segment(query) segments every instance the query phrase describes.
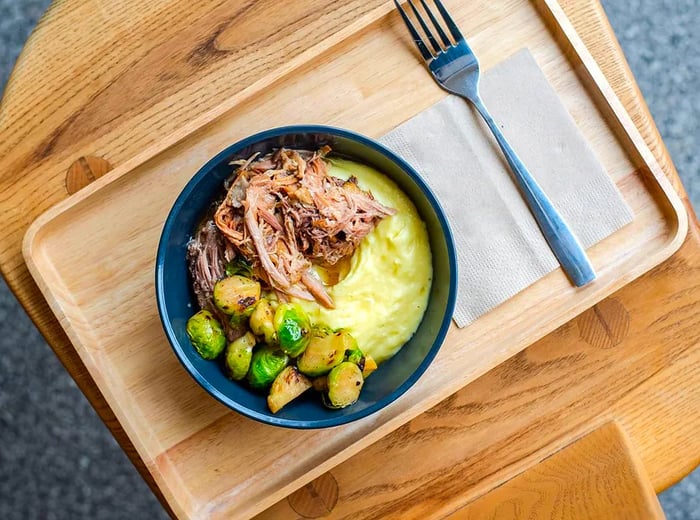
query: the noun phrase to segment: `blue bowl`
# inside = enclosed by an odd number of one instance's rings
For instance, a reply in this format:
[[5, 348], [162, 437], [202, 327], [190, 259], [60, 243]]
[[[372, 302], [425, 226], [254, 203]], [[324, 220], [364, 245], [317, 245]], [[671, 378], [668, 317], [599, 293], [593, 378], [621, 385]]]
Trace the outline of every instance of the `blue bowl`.
[[[158, 249], [156, 264], [156, 294], [160, 317], [167, 337], [175, 353], [186, 369], [199, 384], [216, 399], [232, 409], [248, 417], [271, 425], [302, 429], [333, 427], [365, 417], [393, 402], [411, 387], [428, 367], [442, 344], [448, 329], [455, 305], [457, 272], [455, 248], [447, 219], [435, 196], [414, 169], [402, 159], [373, 140], [346, 130], [323, 126], [291, 126], [264, 131], [231, 145], [205, 164], [187, 184], [175, 202], [165, 222]], [[315, 392], [308, 392], [273, 415], [268, 409], [265, 396], [225, 377], [219, 362], [203, 360], [191, 345], [185, 331], [187, 319], [199, 309], [191, 288], [186, 257], [186, 248], [193, 232], [215, 199], [221, 195], [224, 180], [232, 173], [231, 160], [250, 157], [255, 152], [266, 153], [280, 147], [316, 149], [325, 144], [331, 145], [334, 153], [374, 167], [392, 179], [412, 200], [427, 226], [433, 258], [433, 282], [427, 310], [417, 331], [395, 356], [386, 362], [367, 380], [358, 403], [341, 411], [324, 408]]]

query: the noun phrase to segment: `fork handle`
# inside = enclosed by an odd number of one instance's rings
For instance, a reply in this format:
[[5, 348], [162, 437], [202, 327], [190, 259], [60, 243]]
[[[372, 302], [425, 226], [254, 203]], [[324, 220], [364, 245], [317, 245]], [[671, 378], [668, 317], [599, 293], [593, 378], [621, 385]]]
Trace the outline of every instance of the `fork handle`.
[[582, 246], [572, 231], [508, 142], [479, 96], [475, 96], [472, 102], [489, 127], [501, 148], [528, 205], [552, 251], [571, 280], [578, 287], [584, 286], [596, 278], [595, 272]]

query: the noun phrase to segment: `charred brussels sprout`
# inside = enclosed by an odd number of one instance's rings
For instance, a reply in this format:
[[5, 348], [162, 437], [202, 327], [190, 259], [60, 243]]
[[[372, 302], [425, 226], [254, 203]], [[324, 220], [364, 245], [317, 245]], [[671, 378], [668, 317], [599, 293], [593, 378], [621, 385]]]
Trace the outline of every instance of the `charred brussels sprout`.
[[345, 350], [345, 361], [347, 361], [356, 364], [362, 373], [363, 379], [365, 379], [378, 368], [377, 364], [371, 355], [363, 353], [359, 348], [355, 341], [355, 347]]
[[364, 370], [365, 362], [365, 355], [359, 347], [357, 347], [357, 343], [355, 341], [355, 346], [345, 350], [345, 361], [347, 361], [355, 364], [359, 367], [361, 371]]
[[315, 377], [327, 374], [332, 368], [343, 362], [348, 343], [347, 333], [343, 331], [339, 331], [334, 333], [327, 329], [319, 328], [314, 330], [312, 336], [306, 349], [303, 353], [297, 360], [297, 365], [300, 371], [312, 377]]
[[242, 312], [238, 313], [238, 312], [231, 315], [229, 321], [230, 325], [234, 328], [245, 327], [248, 325], [249, 319], [253, 312], [256, 305], [251, 305]]
[[276, 413], [287, 404], [313, 386], [308, 378], [299, 372], [297, 368], [293, 366], [287, 366], [279, 373], [272, 384], [267, 400], [268, 406], [272, 413]]
[[347, 331], [343, 329], [335, 331], [335, 335], [343, 346], [346, 354], [355, 353], [359, 353], [360, 356], [365, 356], [359, 348], [357, 342], [353, 336]]
[[364, 353], [358, 348], [357, 349], [347, 350], [345, 351], [346, 360], [355, 364], [362, 370], [364, 365], [365, 357]]
[[281, 349], [290, 356], [295, 357], [299, 356], [306, 348], [309, 342], [311, 327], [309, 319], [305, 312], [297, 304], [280, 304], [275, 313], [274, 324], [278, 342]]
[[214, 359], [219, 356], [226, 346], [226, 340], [222, 326], [216, 319], [211, 312], [205, 310], [201, 310], [190, 318], [186, 325], [186, 332], [190, 339], [194, 347], [202, 358], [209, 360]]
[[277, 339], [274, 324], [274, 320], [275, 312], [271, 304], [268, 299], [262, 298], [255, 307], [249, 319], [249, 325], [252, 332], [258, 336], [263, 337], [268, 344], [272, 344], [277, 342]]
[[328, 376], [328, 390], [324, 397], [324, 404], [330, 408], [338, 409], [346, 407], [355, 403], [358, 399], [364, 382], [361, 371], [356, 364], [349, 362], [344, 362], [332, 369]]
[[234, 380], [241, 380], [245, 378], [251, 363], [253, 347], [257, 344], [255, 337], [250, 331], [243, 336], [230, 343], [227, 348], [224, 359], [225, 367], [225, 371], [228, 377]]
[[[371, 359], [370, 368], [370, 372], [377, 368], [371, 356], [367, 355], [359, 348], [355, 339], [348, 333], [346, 333], [348, 337], [345, 342], [349, 345], [345, 352], [345, 361], [347, 361], [356, 364], [362, 372], [364, 377], [365, 367], [368, 362], [368, 358]], [[374, 369], [371, 368], [371, 363], [374, 363]]]
[[259, 283], [248, 278], [238, 275], [234, 275], [218, 281], [214, 287], [213, 294], [214, 302], [219, 309], [226, 314], [231, 315], [235, 315], [243, 313], [257, 302], [260, 297], [261, 288]]
[[367, 354], [366, 353], [364, 362], [364, 366], [362, 369], [362, 373], [364, 380], [375, 371], [378, 367], [376, 362], [371, 355]]
[[326, 325], [321, 323], [317, 323], [312, 326], [312, 337], [315, 336], [324, 337], [332, 334], [336, 331]]
[[247, 375], [247, 380], [251, 387], [258, 390], [268, 389], [279, 373], [289, 364], [289, 358], [285, 353], [274, 347], [267, 345], [253, 351], [251, 362]]
[[251, 278], [253, 275], [252, 267], [243, 257], [239, 256], [232, 261], [228, 263], [225, 267], [225, 272], [226, 276], [230, 277], [235, 275], [239, 275], [244, 277]]

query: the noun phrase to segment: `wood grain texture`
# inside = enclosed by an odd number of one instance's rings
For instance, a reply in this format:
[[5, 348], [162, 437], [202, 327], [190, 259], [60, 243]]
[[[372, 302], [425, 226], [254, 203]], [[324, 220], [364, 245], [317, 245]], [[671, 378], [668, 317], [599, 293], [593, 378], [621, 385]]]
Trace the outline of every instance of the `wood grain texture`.
[[324, 474], [310, 482], [287, 497], [287, 501], [291, 508], [299, 515], [305, 518], [318, 518], [326, 516], [335, 509], [338, 499], [338, 486], [337, 482], [330, 472]]
[[65, 184], [68, 194], [73, 194], [113, 169], [110, 163], [102, 158], [91, 156], [83, 156], [72, 163], [67, 172]]
[[592, 345], [601, 348], [612, 348], [618, 345], [628, 335], [630, 317], [626, 308], [616, 298], [610, 298], [597, 304], [577, 317], [575, 321], [579, 331], [580, 338]]
[[[226, 112], [201, 129], [192, 121], [189, 136], [132, 170], [123, 165], [39, 218], [26, 234], [25, 257], [53, 309], [166, 496], [183, 518], [246, 516], [259, 511], [443, 399], [671, 254], [685, 235], [686, 214], [674, 210], [681, 203], [656, 164], [624, 113], [617, 111], [609, 86], [595, 68], [584, 71], [591, 89], [585, 90], [557, 43], [546, 31], [539, 13], [528, 1], [491, 3], [494, 13], [484, 25], [481, 11], [470, 3], [458, 4], [451, 12], [472, 40], [485, 68], [528, 46], [635, 214], [635, 221], [588, 251], [600, 277], [585, 290], [572, 287], [561, 270], [549, 275], [464, 329], [453, 328], [434, 363], [406, 396], [366, 420], [342, 427], [314, 432], [294, 432], [266, 427], [232, 413], [206, 395], [182, 370], [163, 335], [153, 297], [153, 262], [162, 223], [182, 186], [208, 158], [234, 140], [267, 127], [299, 122], [298, 99], [313, 100], [303, 108], [305, 117], [352, 128], [377, 137], [446, 94], [427, 78], [395, 11], [355, 37], [316, 57], [292, 78], [279, 80], [254, 98]], [[621, 120], [605, 119], [596, 108], [600, 106]], [[572, 42], [572, 50], [583, 63], [588, 57]], [[88, 252], [82, 246], [87, 235], [93, 238]], [[120, 223], [104, 233], [104, 221]], [[611, 128], [628, 140], [621, 145]], [[342, 84], [343, 99], [334, 97]], [[518, 26], [517, 37], [505, 38]], [[574, 38], [569, 26], [561, 30]], [[381, 53], [385, 62], [372, 61]]]
[[665, 516], [641, 462], [623, 431], [614, 423], [608, 423], [574, 442], [537, 465], [461, 509], [445, 517], [451, 520], [586, 520], [663, 520]]
[[[57, 128], [68, 124], [70, 114], [62, 108], [70, 96], [80, 94], [86, 101], [100, 93], [99, 76], [108, 82], [134, 65], [130, 55], [139, 57], [176, 44], [197, 46], [196, 31], [183, 32], [189, 26], [199, 24], [197, 31], [213, 34], [216, 26], [206, 23], [210, 8], [223, 2], [194, 3], [181, 1], [113, 4], [65, 0], [52, 6], [27, 44], [8, 85], [0, 112], [1, 133], [0, 208], [5, 233], [0, 238], [0, 266], [8, 283], [76, 381], [156, 494], [160, 492], [31, 279], [21, 259], [20, 244], [28, 224], [48, 207], [65, 198], [64, 177], [69, 164], [84, 154], [107, 157], [116, 167], [143, 151], [143, 142], [155, 141], [220, 103], [219, 92], [232, 96], [236, 88], [228, 90], [231, 72], [213, 89], [205, 89], [195, 103], [188, 85], [198, 81], [200, 86], [220, 72], [203, 67], [194, 74], [186, 70], [170, 78], [172, 96], [165, 104], [179, 105], [178, 91], [188, 92], [187, 108], [158, 121], [152, 112], [140, 117], [138, 106], [124, 116], [126, 132], [114, 131], [94, 142], [89, 137], [62, 150], [55, 148], [42, 160], [32, 158], [31, 150], [40, 147]], [[623, 361], [630, 384], [608, 397], [604, 389], [607, 383], [616, 384], [618, 357], [590, 364], [585, 356], [567, 354], [575, 333], [564, 327], [506, 365], [507, 379], [497, 374], [485, 382], [502, 391], [501, 398], [506, 400], [529, 380], [529, 392], [510, 407], [498, 409], [500, 413], [488, 414], [489, 400], [478, 399], [459, 410], [482, 447], [485, 459], [512, 461], [522, 446], [534, 440], [537, 447], [541, 424], [532, 422], [543, 405], [557, 418], [556, 405], [564, 409], [575, 400], [576, 390], [602, 403], [588, 412], [584, 403], [574, 408], [572, 424], [594, 421], [601, 415], [618, 417], [630, 433], [657, 490], [661, 490], [680, 479], [698, 464], [699, 443], [695, 430], [700, 383], [697, 312], [698, 236], [694, 218], [692, 231], [682, 249], [672, 259], [615, 295], [631, 312], [629, 337], [645, 339], [634, 346], [648, 356]], [[677, 191], [683, 188], [597, 1], [565, 0], [561, 2]], [[569, 381], [567, 397], [550, 405], [551, 380], [567, 375], [556, 370], [563, 365], [580, 377]], [[521, 439], [511, 454], [507, 440], [491, 439], [492, 425], [498, 420], [507, 427], [512, 438]], [[571, 437], [572, 425], [564, 419], [544, 424], [551, 437]], [[153, 63], [153, 73], [167, 75], [175, 63], [165, 51]], [[142, 105], [149, 108], [162, 93], [158, 82], [151, 82], [151, 88], [142, 90]], [[92, 110], [111, 112], [103, 121], [118, 116], [112, 105], [95, 105]], [[106, 31], [65, 31], [66, 27], [91, 27], [98, 22]], [[586, 385], [586, 374], [594, 374], [599, 386]], [[79, 73], [85, 80], [76, 87], [70, 79]], [[476, 477], [492, 473], [484, 463]], [[9, 150], [20, 142], [20, 150], [12, 157]], [[400, 484], [386, 483], [400, 495]], [[166, 12], [170, 24], [157, 23]], [[523, 356], [542, 360], [523, 364]], [[549, 376], [540, 386], [536, 383], [543, 373]], [[645, 305], [629, 306], [626, 302], [645, 301]], [[640, 307], [644, 311], [639, 320], [633, 318]], [[656, 363], [651, 375], [646, 363]], [[233, 67], [226, 57], [220, 62]], [[468, 478], [461, 489], [471, 486]]]

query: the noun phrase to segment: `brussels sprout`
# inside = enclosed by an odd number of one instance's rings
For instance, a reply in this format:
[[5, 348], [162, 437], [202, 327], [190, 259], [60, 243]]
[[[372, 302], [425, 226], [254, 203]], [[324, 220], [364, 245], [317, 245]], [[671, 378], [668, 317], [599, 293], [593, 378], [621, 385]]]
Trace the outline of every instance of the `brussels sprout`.
[[376, 362], [371, 355], [367, 354], [366, 353], [364, 363], [364, 367], [362, 371], [363, 378], [365, 379], [375, 371], [378, 367]]
[[201, 310], [190, 318], [186, 325], [186, 332], [195, 348], [202, 358], [210, 360], [216, 358], [223, 351], [226, 346], [226, 338], [222, 326], [216, 319], [212, 313], [206, 310]]
[[349, 344], [354, 342], [354, 346], [345, 350], [345, 361], [351, 362], [355, 364], [359, 367], [361, 371], [364, 369], [365, 363], [365, 355], [362, 351], [357, 345], [357, 343], [352, 336], [347, 333], [353, 341], [348, 340]]
[[274, 324], [277, 335], [277, 339], [280, 347], [283, 351], [293, 357], [299, 356], [306, 348], [309, 342], [311, 327], [309, 319], [305, 312], [297, 304], [280, 304], [277, 309], [274, 318]]
[[315, 391], [320, 392], [328, 392], [328, 377], [325, 375], [317, 377], [312, 380], [312, 386]]
[[335, 409], [347, 407], [355, 403], [358, 399], [364, 382], [361, 371], [356, 364], [349, 362], [344, 362], [332, 369], [328, 376], [328, 390], [323, 399], [325, 405]]
[[260, 390], [268, 388], [277, 376], [289, 363], [289, 358], [285, 353], [274, 347], [267, 345], [255, 350], [254, 350], [247, 376], [247, 380], [252, 388]]
[[276, 332], [274, 326], [274, 317], [275, 313], [272, 306], [267, 298], [262, 298], [255, 307], [249, 319], [249, 325], [253, 333], [264, 338], [269, 345], [277, 342]]
[[297, 360], [297, 365], [300, 371], [307, 375], [314, 377], [320, 376], [326, 374], [334, 367], [343, 362], [348, 343], [348, 334], [342, 330], [334, 333], [323, 330], [316, 329], [313, 334], [306, 349]]
[[237, 256], [235, 259], [228, 263], [225, 267], [225, 273], [227, 277], [238, 275], [249, 278], [252, 278], [253, 274], [252, 266], [248, 263], [246, 259], [241, 256]]
[[336, 332], [336, 331], [326, 325], [322, 323], [317, 323], [312, 326], [312, 332], [311, 330], [312, 337], [315, 336], [323, 337], [324, 336], [330, 335]]
[[357, 349], [347, 350], [345, 352], [345, 360], [353, 363], [357, 365], [362, 370], [364, 363], [365, 356], [363, 352], [358, 348]]
[[239, 275], [235, 275], [220, 280], [215, 284], [213, 292], [214, 302], [221, 311], [229, 315], [240, 314], [257, 302], [260, 297], [261, 288], [259, 283], [248, 278]]
[[236, 328], [243, 327], [247, 325], [256, 305], [251, 305], [242, 312], [237, 312], [231, 315], [229, 321], [231, 327]]
[[272, 384], [267, 400], [268, 406], [272, 413], [276, 413], [287, 404], [313, 386], [308, 378], [299, 372], [295, 366], [286, 366], [277, 376]]
[[340, 329], [334, 332], [344, 347], [346, 353], [359, 353], [360, 356], [365, 356], [359, 348], [357, 342], [353, 336], [347, 331], [343, 329]]
[[253, 347], [255, 346], [256, 342], [255, 336], [251, 332], [247, 332], [246, 334], [230, 343], [227, 348], [224, 360], [224, 365], [225, 371], [228, 377], [234, 380], [241, 380], [245, 378], [251, 363]]

